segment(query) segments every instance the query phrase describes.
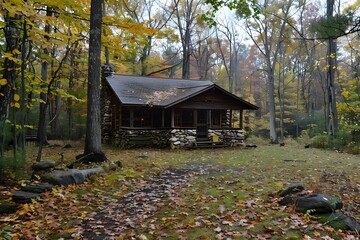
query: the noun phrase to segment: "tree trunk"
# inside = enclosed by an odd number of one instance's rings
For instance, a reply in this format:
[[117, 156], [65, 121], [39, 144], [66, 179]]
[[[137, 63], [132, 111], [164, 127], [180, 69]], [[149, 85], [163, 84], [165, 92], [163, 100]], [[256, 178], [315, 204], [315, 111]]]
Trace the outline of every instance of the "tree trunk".
[[[5, 138], [5, 122], [8, 117], [9, 111], [9, 105], [11, 101], [13, 94], [13, 89], [15, 85], [15, 80], [18, 74], [16, 69], [18, 68], [18, 64], [9, 58], [5, 58], [3, 65], [3, 72], [2, 76], [7, 81], [5, 85], [0, 85], [0, 157], [2, 157], [4, 152]], [[6, 25], [3, 29], [6, 43], [6, 53], [11, 53], [16, 59], [16, 54], [13, 54], [15, 50], [19, 50], [20, 38], [20, 28], [17, 24], [21, 18], [18, 14], [12, 17], [5, 11], [4, 18]], [[16, 139], [13, 140], [16, 141]]]
[[[69, 75], [69, 83], [68, 81], [69, 88], [69, 92], [73, 90], [74, 84], [74, 75], [76, 70], [75, 65], [75, 50], [77, 45], [75, 45], [75, 46], [72, 50], [71, 48], [70, 59], [70, 65], [71, 69]], [[68, 139], [71, 139], [71, 134], [73, 126], [73, 114], [72, 99], [69, 97], [67, 100], [67, 104], [68, 130]]]
[[190, 77], [190, 29], [187, 28], [185, 31], [185, 35], [183, 47], [183, 59], [182, 78], [187, 79], [191, 78]]
[[[49, 112], [50, 120], [49, 125], [50, 123], [51, 136], [57, 138], [59, 137], [58, 133], [59, 121], [59, 117], [61, 102], [61, 97], [58, 93], [54, 98], [53, 94], [49, 94], [51, 97], [51, 101], [49, 98], [50, 105]], [[55, 64], [54, 60], [56, 56], [56, 53], [57, 49], [53, 47], [51, 54], [52, 58], [51, 65], [52, 72], [51, 70], [51, 75], [54, 76], [54, 72]], [[60, 88], [60, 83], [57, 79], [54, 84], [56, 88]], [[56, 29], [54, 32], [56, 33]]]
[[26, 121], [26, 102], [25, 98], [26, 94], [25, 77], [25, 70], [26, 66], [25, 62], [26, 56], [26, 51], [27, 31], [27, 23], [25, 19], [23, 22], [23, 34], [21, 46], [21, 112], [20, 123], [21, 127], [20, 140], [20, 145], [23, 153], [22, 155], [25, 159], [25, 141], [26, 131], [25, 127]]
[[89, 50], [88, 71], [87, 110], [87, 116], [86, 135], [84, 153], [86, 155], [92, 153], [102, 153], [101, 144], [101, 130], [100, 107], [100, 84], [101, 54], [101, 35], [102, 13], [102, 0], [92, 0], [91, 3], [90, 30]]
[[277, 143], [278, 141], [276, 129], [276, 118], [275, 101], [274, 92], [275, 94], [274, 77], [274, 71], [271, 67], [269, 68], [268, 69], [268, 80], [267, 84], [268, 92], [268, 101], [270, 117], [269, 121], [270, 133], [270, 139], [271, 143]]
[[[177, 19], [177, 26], [179, 30], [180, 34], [180, 38], [182, 46], [182, 78], [186, 78], [186, 79], [190, 78], [190, 57], [192, 49], [191, 48], [191, 33], [193, 26], [194, 21], [196, 17], [196, 13], [198, 9], [200, 1], [198, 2], [191, 0], [186, 0], [184, 4], [184, 8], [179, 10], [179, 6], [180, 1], [175, 1], [176, 6], [175, 7], [175, 11]], [[183, 17], [183, 21], [181, 20]]]
[[[328, 63], [327, 81], [326, 92], [326, 108], [325, 112], [326, 116], [327, 130], [328, 134], [333, 136], [336, 132], [338, 127], [338, 123], [336, 105], [335, 90], [334, 81], [335, 77], [336, 59], [336, 41], [333, 36], [329, 36], [328, 43], [328, 57], [327, 55]], [[327, 0], [327, 17], [328, 19], [332, 18], [334, 9], [334, 0]]]
[[[37, 134], [38, 140], [38, 152], [37, 156], [36, 161], [40, 161], [41, 159], [43, 145], [47, 143], [46, 119], [46, 115], [48, 100], [48, 98], [46, 90], [47, 85], [46, 82], [48, 78], [48, 72], [47, 74], [48, 67], [48, 63], [47, 61], [43, 61], [41, 67], [41, 73], [43, 84], [42, 82], [42, 87], [43, 91], [40, 94], [40, 104], [39, 113], [38, 130]], [[45, 31], [46, 33], [50, 33], [51, 26], [47, 23], [45, 26]], [[47, 7], [47, 10], [46, 15], [48, 16], [52, 16], [53, 12], [51, 11], [49, 7]], [[50, 51], [46, 48], [44, 50], [44, 54], [49, 56], [50, 55]]]

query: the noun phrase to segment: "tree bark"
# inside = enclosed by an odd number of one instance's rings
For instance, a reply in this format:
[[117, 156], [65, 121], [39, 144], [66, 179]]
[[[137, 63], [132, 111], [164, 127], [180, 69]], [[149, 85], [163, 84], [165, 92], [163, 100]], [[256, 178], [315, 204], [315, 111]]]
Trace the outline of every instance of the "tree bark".
[[[2, 77], [8, 82], [4, 85], [0, 85], [0, 157], [3, 156], [5, 141], [5, 133], [4, 135], [5, 127], [5, 122], [8, 117], [9, 113], [9, 105], [11, 101], [13, 94], [13, 90], [15, 87], [15, 80], [18, 74], [16, 69], [18, 68], [18, 64], [9, 58], [4, 58], [3, 71]], [[20, 39], [20, 28], [16, 23], [20, 21], [21, 17], [20, 15], [11, 16], [7, 12], [4, 14], [4, 18], [6, 25], [3, 30], [6, 43], [6, 53], [10, 53], [16, 56], [16, 54], [13, 54], [13, 51], [19, 49]], [[16, 139], [13, 140], [16, 141]]]
[[175, 1], [175, 10], [177, 21], [177, 25], [180, 33], [180, 37], [182, 46], [182, 78], [190, 79], [190, 68], [191, 44], [191, 37], [194, 20], [196, 19], [197, 13], [199, 7], [200, 1], [186, 0], [184, 4], [184, 9], [179, 9], [180, 1]]
[[[328, 134], [334, 136], [336, 132], [338, 127], [338, 123], [336, 105], [335, 89], [334, 82], [335, 77], [336, 59], [336, 52], [337, 54], [336, 45], [336, 41], [333, 36], [329, 36], [328, 41], [328, 54], [327, 58], [328, 62], [327, 83], [326, 90], [326, 102], [325, 109], [327, 129]], [[333, 16], [334, 6], [335, 0], [327, 0], [327, 17], [329, 21]]]
[[25, 127], [26, 121], [26, 102], [25, 98], [26, 94], [25, 77], [26, 63], [25, 65], [26, 55], [26, 49], [27, 45], [26, 43], [28, 39], [27, 34], [27, 23], [25, 19], [23, 22], [23, 33], [21, 47], [21, 112], [20, 123], [21, 127], [20, 142], [21, 148], [23, 152], [23, 157], [25, 157], [25, 141], [26, 131]]
[[[47, 60], [46, 60], [42, 62], [41, 69], [42, 87], [43, 91], [40, 94], [40, 104], [39, 113], [38, 130], [37, 134], [38, 140], [38, 152], [37, 156], [36, 161], [40, 161], [41, 159], [43, 145], [46, 144], [47, 140], [46, 118], [46, 113], [47, 109], [48, 99], [46, 88], [47, 85], [46, 82], [48, 78], [48, 64]], [[50, 33], [51, 26], [47, 23], [45, 26], [45, 31], [46, 33]], [[51, 11], [49, 7], [47, 7], [46, 15], [48, 16], [52, 16], [53, 12]], [[45, 48], [44, 49], [44, 54], [49, 56], [51, 54], [50, 53], [49, 49]]]
[[102, 0], [92, 0], [91, 3], [90, 30], [89, 51], [88, 70], [87, 109], [87, 119], [85, 144], [84, 153], [86, 155], [92, 153], [102, 153], [101, 142], [101, 130], [100, 107], [100, 88], [101, 50], [101, 35], [102, 13]]

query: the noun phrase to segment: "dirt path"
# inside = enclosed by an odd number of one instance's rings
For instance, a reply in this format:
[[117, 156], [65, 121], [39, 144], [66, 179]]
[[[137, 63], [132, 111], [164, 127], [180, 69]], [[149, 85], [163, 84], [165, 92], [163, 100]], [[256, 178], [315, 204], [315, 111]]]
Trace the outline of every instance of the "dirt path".
[[178, 198], [178, 191], [188, 183], [195, 175], [206, 174], [204, 167], [196, 166], [192, 166], [188, 168], [174, 169], [166, 170], [160, 174], [142, 182], [142, 186], [135, 191], [129, 193], [105, 206], [104, 204], [99, 211], [91, 214], [84, 223], [83, 227], [85, 230], [82, 235], [86, 239], [113, 239], [120, 236], [130, 236], [136, 234], [136, 229], [140, 227], [146, 227], [151, 229], [151, 223], [149, 227], [145, 225], [145, 221], [151, 218], [152, 214], [165, 205], [169, 201], [167, 200], [174, 201]]

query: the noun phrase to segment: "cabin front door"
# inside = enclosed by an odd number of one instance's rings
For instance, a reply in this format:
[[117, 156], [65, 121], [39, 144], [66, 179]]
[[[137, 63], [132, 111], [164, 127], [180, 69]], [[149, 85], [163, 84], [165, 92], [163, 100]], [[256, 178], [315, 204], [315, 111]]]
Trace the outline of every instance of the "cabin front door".
[[196, 129], [197, 137], [197, 141], [201, 141], [208, 140], [208, 111], [206, 110], [198, 110], [197, 113], [197, 122]]

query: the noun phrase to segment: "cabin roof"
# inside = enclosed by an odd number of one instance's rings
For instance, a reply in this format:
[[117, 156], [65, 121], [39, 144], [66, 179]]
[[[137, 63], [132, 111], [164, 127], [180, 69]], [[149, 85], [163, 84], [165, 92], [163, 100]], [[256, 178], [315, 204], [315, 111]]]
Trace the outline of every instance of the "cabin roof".
[[106, 80], [117, 97], [123, 105], [131, 105], [150, 106], [167, 108], [213, 88], [216, 88], [232, 97], [237, 101], [240, 101], [242, 106], [247, 106], [243, 109], [258, 109], [258, 107], [234, 95], [218, 86], [212, 82], [207, 80], [194, 80], [184, 79], [164, 78], [160, 78], [141, 76], [132, 76], [115, 74], [107, 77]]

